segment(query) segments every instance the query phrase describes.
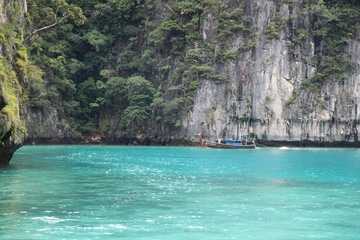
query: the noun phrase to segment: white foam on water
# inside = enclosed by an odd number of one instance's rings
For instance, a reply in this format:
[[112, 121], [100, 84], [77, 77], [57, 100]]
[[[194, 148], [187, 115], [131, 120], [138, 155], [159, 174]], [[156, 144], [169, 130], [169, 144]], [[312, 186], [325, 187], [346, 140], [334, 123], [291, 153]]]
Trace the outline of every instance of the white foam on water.
[[127, 229], [129, 228], [121, 224], [109, 224], [109, 228], [110, 227], [118, 229]]

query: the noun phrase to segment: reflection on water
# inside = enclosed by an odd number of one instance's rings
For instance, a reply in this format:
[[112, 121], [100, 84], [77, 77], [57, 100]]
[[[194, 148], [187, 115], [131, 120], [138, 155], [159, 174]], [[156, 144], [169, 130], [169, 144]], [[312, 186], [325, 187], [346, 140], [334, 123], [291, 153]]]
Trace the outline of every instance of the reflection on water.
[[271, 148], [251, 150], [226, 150], [199, 148], [173, 147], [77, 146], [27, 146], [22, 148], [15, 154], [11, 167], [0, 170], [0, 239], [268, 239], [310, 239], [357, 239], [360, 229], [358, 218], [360, 211], [360, 187], [359, 183], [360, 169], [359, 149], [313, 149]]

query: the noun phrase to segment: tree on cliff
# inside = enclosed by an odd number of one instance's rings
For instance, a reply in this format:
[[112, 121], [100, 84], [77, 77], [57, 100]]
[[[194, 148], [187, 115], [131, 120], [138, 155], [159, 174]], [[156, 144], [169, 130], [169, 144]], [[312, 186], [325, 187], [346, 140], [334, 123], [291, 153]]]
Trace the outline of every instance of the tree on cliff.
[[63, 22], [70, 20], [77, 24], [83, 24], [85, 19], [81, 8], [72, 4], [70, 4], [64, 0], [33, 0], [28, 2], [29, 6], [29, 15], [31, 20], [33, 31], [24, 38], [23, 42], [26, 42], [35, 35], [41, 32], [54, 27]]

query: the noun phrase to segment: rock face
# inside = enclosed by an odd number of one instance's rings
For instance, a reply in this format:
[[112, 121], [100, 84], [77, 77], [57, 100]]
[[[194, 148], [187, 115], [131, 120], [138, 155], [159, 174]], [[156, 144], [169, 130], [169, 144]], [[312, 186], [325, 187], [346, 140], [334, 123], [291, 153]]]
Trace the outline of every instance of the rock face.
[[[180, 134], [193, 139], [193, 135], [201, 132], [206, 136], [226, 138], [236, 138], [245, 133], [253, 133], [260, 141], [297, 142], [310, 141], [327, 143], [334, 142], [351, 142], [355, 146], [359, 146], [360, 62], [360, 44], [359, 37], [349, 43], [346, 52], [352, 61], [356, 63], [356, 67], [348, 74], [348, 78], [343, 82], [333, 81], [326, 83], [317, 91], [312, 91], [301, 88], [302, 81], [312, 77], [316, 71], [314, 37], [308, 32], [302, 45], [291, 46], [291, 29], [287, 27], [281, 29], [278, 39], [269, 40], [265, 32], [265, 26], [269, 26], [276, 16], [276, 8], [283, 18], [292, 17], [292, 26], [297, 26], [300, 19], [305, 17], [301, 14], [302, 8], [302, 1], [298, 1], [290, 8], [288, 4], [277, 6], [276, 1], [258, 0], [248, 1], [247, 13], [258, 27], [258, 34], [255, 40], [256, 45], [252, 51], [242, 54], [240, 60], [219, 66], [220, 71], [230, 76], [230, 82], [226, 84], [220, 84], [210, 80], [204, 80], [196, 95], [193, 111], [183, 119], [183, 128]], [[214, 20], [209, 16], [204, 25], [204, 39], [214, 34], [211, 25]], [[234, 39], [234, 49], [241, 43], [241, 39]], [[310, 21], [307, 28], [311, 29]]]
[[[181, 142], [198, 142], [197, 133], [203, 133], [204, 137], [238, 138], [243, 134], [252, 133], [260, 142], [267, 143], [275, 142], [300, 144], [313, 142], [323, 146], [345, 144], [345, 145], [360, 146], [359, 138], [360, 72], [360, 37], [354, 38], [346, 45], [345, 54], [356, 64], [343, 82], [332, 79], [324, 83], [315, 91], [302, 87], [305, 80], [310, 79], [317, 73], [319, 65], [317, 59], [321, 45], [313, 35], [313, 17], [310, 13], [304, 14], [305, 1], [301, 0], [288, 1], [262, 0], [229, 0], [229, 8], [241, 7], [251, 23], [251, 30], [256, 32], [250, 47], [240, 52], [246, 40], [241, 34], [235, 35], [229, 44], [229, 50], [238, 53], [236, 60], [230, 60], [225, 63], [217, 63], [212, 66], [218, 74], [228, 75], [229, 79], [226, 83], [202, 78], [194, 99], [194, 105], [192, 111], [182, 115], [180, 127], [171, 131], [170, 138], [162, 126], [153, 127], [144, 135], [154, 141], [164, 144], [171, 140]], [[43, 111], [26, 110], [24, 116], [29, 132], [29, 138], [35, 142], [57, 141], [81, 138], [72, 134], [66, 121], [60, 120], [56, 110], [50, 108]], [[216, 16], [205, 8], [202, 21], [202, 42], [219, 44], [218, 31], [219, 22]], [[122, 130], [119, 128], [103, 138], [115, 143], [123, 143], [129, 140], [120, 141]], [[268, 27], [280, 19], [286, 19], [287, 23], [276, 27], [277, 32], [276, 37], [269, 37]], [[300, 40], [295, 41], [295, 34], [300, 28], [305, 29]], [[169, 76], [177, 69], [171, 69]], [[171, 79], [166, 84], [171, 85]]]
[[60, 118], [56, 108], [46, 107], [40, 110], [30, 108], [25, 106], [22, 112], [22, 119], [26, 120], [28, 133], [25, 142], [27, 144], [49, 144], [72, 143], [79, 143], [81, 140], [81, 136], [75, 134], [70, 131], [70, 127], [66, 120]]
[[[22, 122], [20, 120], [20, 98], [21, 86], [20, 86], [12, 64], [15, 58], [14, 46], [5, 34], [1, 33], [3, 39], [0, 43], [0, 167], [7, 166], [13, 154], [21, 145], [24, 139], [25, 129]], [[7, 23], [7, 10], [12, 1], [0, 1], [0, 28]], [[8, 44], [4, 44], [4, 39], [8, 40]], [[25, 1], [21, 1], [25, 6]]]

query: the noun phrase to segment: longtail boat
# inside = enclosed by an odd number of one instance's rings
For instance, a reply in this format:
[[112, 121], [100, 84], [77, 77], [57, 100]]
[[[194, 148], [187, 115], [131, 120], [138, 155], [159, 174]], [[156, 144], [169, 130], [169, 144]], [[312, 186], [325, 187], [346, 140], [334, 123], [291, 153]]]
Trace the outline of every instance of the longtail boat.
[[219, 139], [217, 141], [213, 140], [204, 140], [200, 133], [199, 136], [201, 143], [202, 147], [220, 148], [231, 149], [252, 149], [256, 148], [256, 146], [255, 142], [248, 141], [244, 140], [245, 141], [239, 140]]

